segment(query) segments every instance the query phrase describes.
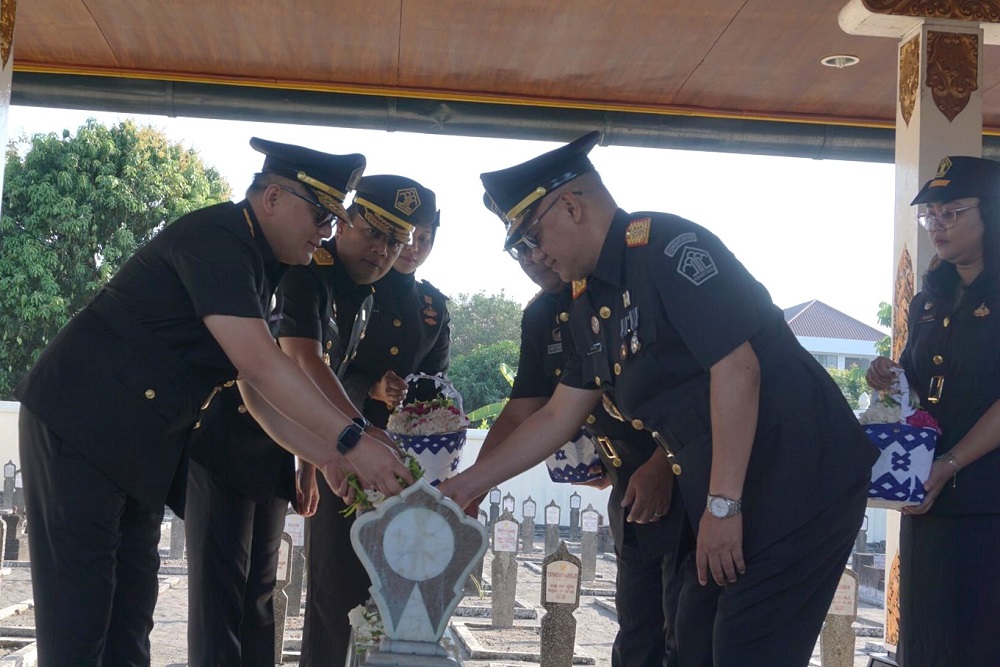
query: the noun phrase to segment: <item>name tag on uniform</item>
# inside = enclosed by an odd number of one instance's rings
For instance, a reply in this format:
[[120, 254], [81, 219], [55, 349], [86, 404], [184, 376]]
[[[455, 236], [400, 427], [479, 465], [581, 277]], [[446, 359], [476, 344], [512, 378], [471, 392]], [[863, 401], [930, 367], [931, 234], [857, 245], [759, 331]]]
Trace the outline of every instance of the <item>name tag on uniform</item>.
[[562, 350], [562, 343], [556, 343], [548, 345], [547, 350], [549, 355], [557, 354], [561, 354]]
[[588, 351], [588, 356], [594, 355], [599, 353], [602, 351], [603, 347], [601, 342], [594, 342], [590, 347]]

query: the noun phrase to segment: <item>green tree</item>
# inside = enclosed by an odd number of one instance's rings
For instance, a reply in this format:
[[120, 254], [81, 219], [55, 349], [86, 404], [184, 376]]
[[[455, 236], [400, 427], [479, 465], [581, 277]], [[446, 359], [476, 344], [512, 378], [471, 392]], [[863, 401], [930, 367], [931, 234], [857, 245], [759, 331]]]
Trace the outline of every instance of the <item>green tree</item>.
[[[482, 291], [470, 295], [463, 293], [449, 302], [452, 334], [450, 351], [453, 362], [462, 356], [472, 353], [478, 346], [489, 346], [502, 341], [511, 341], [519, 345], [522, 305], [509, 298], [502, 289], [499, 294], [489, 295]], [[492, 370], [499, 376], [499, 370], [495, 366]]]
[[[893, 309], [891, 304], [886, 302], [880, 302], [877, 315], [878, 322], [880, 326], [891, 328]], [[875, 349], [878, 355], [889, 357], [891, 353], [891, 340], [890, 336], [886, 336], [875, 343]]]
[[868, 386], [865, 377], [867, 368], [862, 369], [858, 365], [854, 364], [848, 369], [827, 369], [830, 374], [853, 409], [858, 409], [858, 399], [862, 392], [871, 392]]
[[468, 411], [502, 401], [509, 396], [511, 385], [501, 370], [503, 364], [516, 369], [520, 348], [518, 342], [508, 340], [478, 347], [472, 352], [452, 359], [449, 370], [448, 376], [463, 398], [463, 407]]
[[8, 146], [0, 223], [0, 398], [10, 398], [14, 387], [58, 329], [96, 294], [137, 248], [173, 220], [190, 211], [230, 198], [230, 188], [215, 169], [206, 167], [196, 152], [170, 142], [161, 131], [127, 121], [108, 128], [91, 119], [73, 135], [68, 131], [19, 138]]

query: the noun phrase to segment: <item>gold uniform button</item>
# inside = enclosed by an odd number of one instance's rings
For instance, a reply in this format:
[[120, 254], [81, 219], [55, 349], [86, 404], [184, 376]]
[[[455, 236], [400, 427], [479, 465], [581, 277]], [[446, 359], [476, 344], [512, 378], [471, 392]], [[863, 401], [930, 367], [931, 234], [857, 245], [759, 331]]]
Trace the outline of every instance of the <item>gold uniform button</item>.
[[567, 322], [569, 318], [569, 313], [564, 311], [559, 314], [559, 321], [563, 322]]
[[145, 398], [151, 400], [155, 398], [156, 394], [155, 390], [151, 389], [147, 389], [144, 393]]
[[332, 342], [331, 340], [327, 340], [325, 346], [327, 350], [331, 349], [332, 347]]
[[390, 349], [390, 354], [394, 356], [398, 355], [399, 351], [398, 347], [393, 345]]
[[944, 360], [942, 356], [940, 355], [934, 355], [932, 359], [932, 360], [935, 365], [939, 365], [943, 364]]
[[614, 371], [615, 375], [620, 375], [622, 370], [621, 364], [616, 362], [614, 366]]
[[554, 373], [557, 377], [560, 376], [561, 376], [561, 369], [557, 368], [558, 369], [555, 369]]
[[324, 359], [324, 363], [329, 366], [331, 362], [331, 358], [329, 354], [324, 354], [323, 359]]
[[946, 329], [950, 324], [950, 319], [949, 317], [945, 317], [942, 324]]
[[636, 418], [632, 420], [631, 424], [635, 430], [641, 430], [644, 428], [644, 424], [641, 419]]
[[247, 410], [246, 405], [242, 404], [238, 406], [237, 410], [239, 414], [247, 414]]
[[222, 385], [226, 388], [229, 388], [233, 386], [236, 382], [236, 380], [230, 380], [226, 382]]
[[601, 386], [602, 382], [600, 376], [595, 376], [595, 383], [597, 386]]
[[682, 472], [682, 468], [679, 464], [675, 463], [672, 466], [672, 471], [674, 475], [679, 476]]
[[596, 421], [596, 417], [592, 414], [586, 418], [586, 423], [591, 425], [595, 423]]
[[192, 428], [192, 430], [196, 430], [200, 428], [201, 424], [201, 422], [199, 419], [194, 425]]
[[602, 306], [599, 311], [599, 313], [602, 319], [606, 319], [610, 318], [611, 314], [610, 308], [606, 306]]
[[398, 319], [394, 319], [393, 323], [394, 327], [401, 327], [402, 323], [400, 319], [396, 318]]

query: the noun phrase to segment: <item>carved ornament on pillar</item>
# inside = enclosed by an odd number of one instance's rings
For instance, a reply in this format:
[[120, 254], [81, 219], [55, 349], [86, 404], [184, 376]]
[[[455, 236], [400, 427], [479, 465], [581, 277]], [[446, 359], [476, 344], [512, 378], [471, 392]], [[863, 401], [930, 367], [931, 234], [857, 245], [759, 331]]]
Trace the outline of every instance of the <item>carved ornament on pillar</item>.
[[908, 335], [908, 323], [907, 314], [914, 295], [914, 288], [915, 284], [911, 256], [904, 245], [897, 267], [894, 289], [894, 297], [892, 325], [892, 359], [898, 361], [905, 346]]
[[915, 106], [919, 84], [919, 61], [920, 37], [916, 36], [901, 46], [899, 56], [899, 103], [902, 116], [908, 127]]
[[886, 616], [884, 636], [885, 642], [894, 646], [898, 646], [899, 642], [900, 603], [899, 599], [900, 577], [900, 558], [898, 552], [892, 561], [886, 585]]
[[10, 54], [13, 41], [16, 6], [16, 0], [0, 0], [0, 60], [2, 60], [2, 67], [6, 68]]
[[1000, 0], [862, 0], [862, 4], [873, 13], [910, 17], [961, 20], [980, 22], [1000, 23]]
[[931, 90], [935, 105], [950, 122], [967, 106], [972, 92], [978, 89], [978, 66], [979, 44], [978, 36], [973, 34], [929, 31], [927, 35], [927, 77], [926, 84]]

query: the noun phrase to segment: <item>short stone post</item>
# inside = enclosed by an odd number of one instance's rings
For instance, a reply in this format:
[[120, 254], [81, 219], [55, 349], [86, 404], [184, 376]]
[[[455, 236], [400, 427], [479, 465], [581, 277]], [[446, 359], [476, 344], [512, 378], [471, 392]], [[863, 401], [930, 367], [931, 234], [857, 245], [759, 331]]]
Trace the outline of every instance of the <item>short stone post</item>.
[[284, 532], [292, 538], [291, 563], [291, 572], [288, 585], [285, 590], [287, 597], [287, 616], [298, 617], [301, 613], [302, 598], [305, 563], [304, 551], [305, 539], [305, 518], [295, 512], [286, 515]]
[[501, 512], [507, 512], [513, 515], [515, 510], [515, 499], [513, 495], [508, 493], [503, 496], [502, 501], [501, 508]]
[[21, 470], [18, 470], [15, 474], [14, 492], [13, 501], [13, 509], [24, 516], [25, 513], [25, 503], [23, 487], [23, 479]]
[[547, 612], [541, 621], [540, 642], [540, 667], [568, 667], [572, 666], [575, 643], [576, 621], [573, 613], [579, 605], [580, 587], [580, 560], [570, 554], [564, 542], [560, 542], [556, 550], [544, 559], [543, 564], [541, 604]]
[[545, 507], [545, 554], [550, 555], [555, 552], [560, 543], [559, 527], [561, 518], [561, 510], [554, 499]]
[[20, 559], [20, 548], [18, 528], [22, 518], [20, 514], [12, 513], [1, 516], [6, 526], [6, 530], [4, 538], [6, 560], [15, 561]]
[[577, 540], [581, 537], [580, 521], [581, 507], [581, 496], [575, 491], [570, 497], [569, 537], [570, 539]]
[[596, 575], [597, 537], [600, 514], [589, 503], [587, 508], [582, 512], [581, 549], [581, 580], [587, 582], [595, 581]]
[[185, 536], [184, 521], [176, 515], [173, 515], [170, 522], [170, 544], [169, 559], [180, 559], [184, 558], [185, 548]]
[[613, 550], [614, 541], [609, 526], [604, 526], [603, 516], [599, 516], [598, 529], [598, 534], [597, 547], [598, 553], [607, 553]]
[[6, 558], [6, 546], [7, 526], [6, 522], [0, 521], [0, 565]]
[[[483, 583], [484, 559], [485, 552], [474, 565], [472, 570], [466, 578], [463, 587], [463, 594], [469, 596], [480, 596]], [[486, 512], [480, 509], [477, 516], [479, 524], [484, 527], [484, 533], [487, 526], [487, 516]]]
[[488, 492], [489, 504], [489, 521], [487, 525], [489, 529], [497, 519], [500, 513], [501, 492], [498, 487], [495, 487]]
[[518, 565], [516, 558], [517, 550], [519, 525], [511, 513], [505, 510], [493, 525], [493, 557], [491, 567], [492, 592], [491, 596], [492, 616], [492, 627], [496, 629], [504, 629], [513, 627]]
[[291, 559], [293, 545], [291, 536], [283, 532], [279, 548], [276, 581], [272, 600], [275, 624], [275, 648], [274, 663], [283, 665], [284, 647], [284, 633], [288, 603], [288, 598], [284, 590], [290, 581], [292, 564]]
[[534, 550], [534, 536], [535, 524], [534, 520], [536, 513], [536, 504], [530, 496], [522, 504], [521, 543], [521, 553], [532, 553]]
[[820, 644], [821, 664], [825, 667], [853, 667], [856, 642], [856, 635], [852, 625], [857, 616], [858, 593], [857, 575], [847, 568], [842, 576], [820, 635]]
[[3, 500], [2, 509], [9, 510], [13, 508], [13, 503], [15, 476], [18, 467], [10, 459], [7, 464], [4, 464], [3, 469], [4, 484], [3, 489]]

